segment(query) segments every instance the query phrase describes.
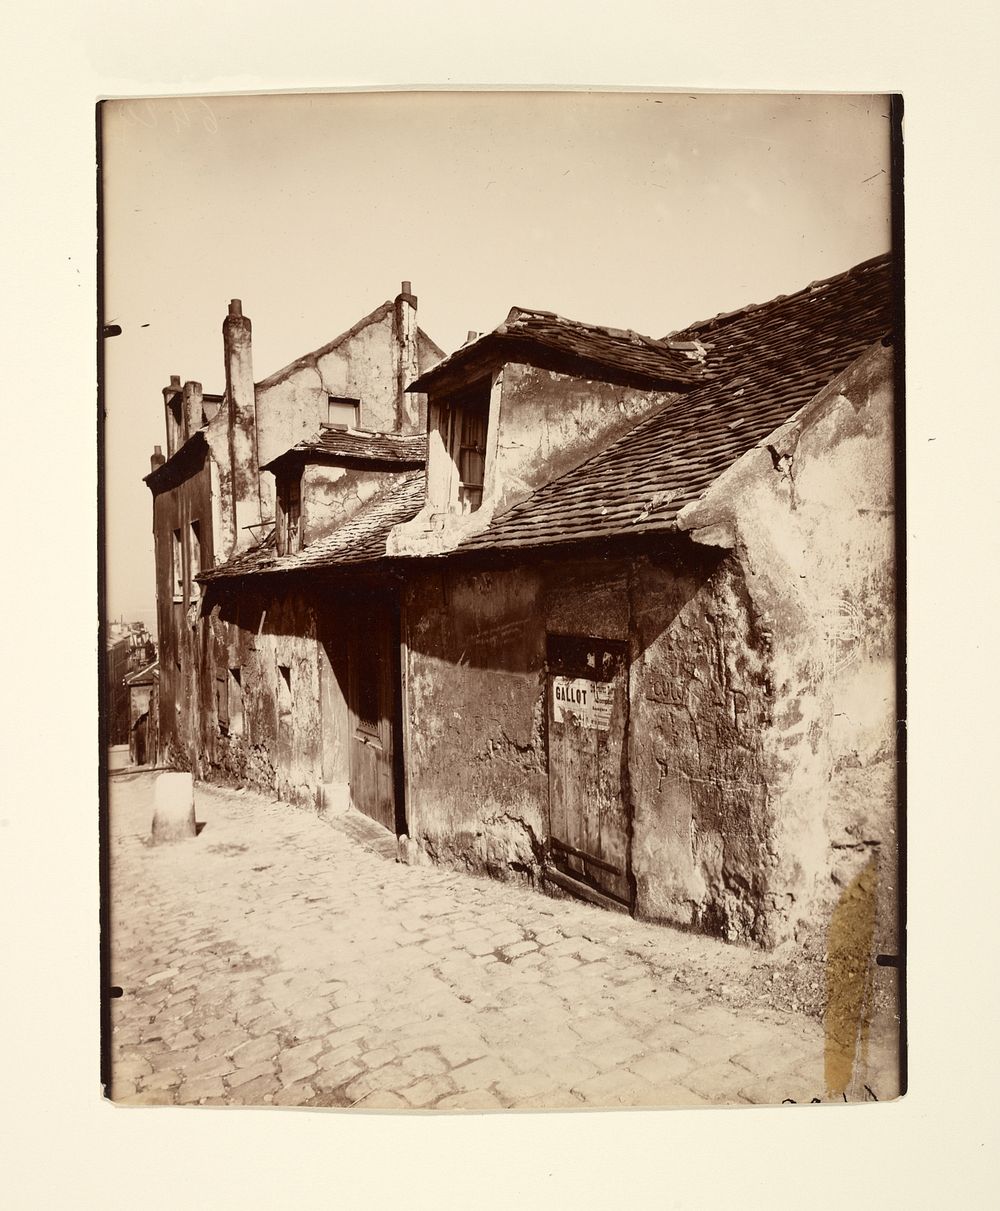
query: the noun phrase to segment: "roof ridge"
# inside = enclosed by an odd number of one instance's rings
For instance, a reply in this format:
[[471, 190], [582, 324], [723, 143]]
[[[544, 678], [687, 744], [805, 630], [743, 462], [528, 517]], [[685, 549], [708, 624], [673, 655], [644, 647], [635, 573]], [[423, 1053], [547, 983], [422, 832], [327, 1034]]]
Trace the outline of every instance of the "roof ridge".
[[745, 305], [728, 312], [721, 312], [707, 319], [689, 324], [668, 334], [663, 340], [684, 337], [692, 333], [713, 331], [728, 322], [780, 304], [784, 304], [801, 297], [838, 284], [850, 278], [892, 263], [892, 254], [891, 250], [861, 262], [845, 270], [826, 278], [813, 280], [805, 286], [785, 294], [780, 294], [769, 299]]
[[330, 341], [310, 352], [300, 356], [255, 383], [256, 388], [271, 386], [289, 373], [308, 366], [332, 351], [349, 338], [355, 335], [370, 324], [382, 318], [392, 310], [394, 305], [391, 300], [386, 300]]

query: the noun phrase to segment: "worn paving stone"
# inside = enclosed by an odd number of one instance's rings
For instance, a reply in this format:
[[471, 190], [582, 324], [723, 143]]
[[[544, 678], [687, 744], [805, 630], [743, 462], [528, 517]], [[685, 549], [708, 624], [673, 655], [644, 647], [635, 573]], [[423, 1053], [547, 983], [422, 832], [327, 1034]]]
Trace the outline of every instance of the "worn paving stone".
[[237, 1068], [253, 1067], [262, 1062], [273, 1060], [280, 1050], [280, 1043], [277, 1035], [269, 1034], [244, 1043], [233, 1051], [231, 1057], [234, 1064]]
[[425, 1108], [431, 1106], [443, 1097], [451, 1095], [455, 1092], [455, 1083], [448, 1074], [439, 1074], [435, 1076], [425, 1078], [406, 1088], [403, 1092], [403, 1096], [410, 1105], [417, 1108]]
[[214, 1097], [224, 1097], [225, 1089], [221, 1077], [217, 1076], [206, 1076], [193, 1079], [186, 1079], [178, 1091], [178, 1101], [182, 1103], [189, 1103], [199, 1102], [203, 1099]]
[[432, 1106], [437, 1110], [696, 1104], [702, 1100], [769, 1101], [821, 1092], [823, 1039], [820, 1025], [804, 1016], [740, 1010], [677, 986], [670, 977], [678, 956], [694, 956], [717, 988], [739, 985], [738, 948], [649, 926], [572, 901], [548, 900], [528, 890], [435, 868], [401, 866], [362, 844], [347, 828], [261, 796], [196, 785], [196, 807], [206, 831], [183, 848], [146, 848], [154, 775], [111, 780], [112, 974], [127, 995], [112, 1004], [113, 1096], [124, 1103], [324, 1105], [384, 1109]]
[[695, 1061], [681, 1053], [667, 1050], [639, 1056], [628, 1062], [628, 1068], [654, 1085], [669, 1084], [681, 1079], [695, 1068]]

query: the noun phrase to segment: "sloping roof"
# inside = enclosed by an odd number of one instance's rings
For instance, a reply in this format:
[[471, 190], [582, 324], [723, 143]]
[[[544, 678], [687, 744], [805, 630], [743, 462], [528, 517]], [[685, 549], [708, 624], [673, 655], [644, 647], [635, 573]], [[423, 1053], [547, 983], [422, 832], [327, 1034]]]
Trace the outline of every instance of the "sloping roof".
[[316, 459], [371, 463], [384, 463], [413, 468], [422, 467], [426, 461], [427, 441], [426, 434], [405, 435], [396, 433], [383, 433], [325, 427], [314, 438], [298, 443], [261, 468], [269, 469], [280, 463], [295, 461], [306, 462]]
[[134, 685], [149, 684], [156, 682], [159, 678], [159, 661], [157, 659], [144, 668], [125, 677], [123, 683], [130, 686]]
[[446, 389], [451, 382], [465, 381], [499, 361], [517, 361], [600, 380], [647, 388], [669, 386], [680, 388], [701, 382], [705, 377], [701, 351], [691, 340], [655, 339], [634, 332], [573, 321], [550, 312], [513, 307], [505, 321], [494, 330], [465, 345], [416, 379], [407, 390], [421, 392], [433, 389]]
[[281, 556], [277, 554], [273, 532], [259, 544], [218, 567], [203, 572], [197, 579], [204, 581], [249, 577], [282, 572], [291, 572], [367, 563], [384, 556], [388, 534], [393, 527], [414, 517], [424, 503], [426, 480], [423, 470], [405, 474], [393, 485], [360, 508], [349, 521], [329, 535], [315, 542], [296, 554]]
[[190, 475], [201, 463], [208, 448], [208, 443], [206, 435], [207, 424], [198, 429], [175, 451], [173, 455], [158, 467], [148, 473], [142, 480], [155, 493], [174, 487]]
[[530, 497], [494, 519], [488, 531], [467, 540], [460, 549], [515, 548], [672, 529], [679, 510], [700, 497], [719, 474], [791, 416], [864, 351], [891, 331], [893, 324], [891, 261], [887, 254], [793, 294], [701, 323], [675, 335], [678, 341], [699, 341], [709, 348], [707, 363], [712, 379], [670, 403], [580, 467], [534, 492]]
[[[387, 300], [357, 321], [349, 328], [322, 346], [297, 358], [283, 367], [258, 381], [255, 385], [258, 389], [270, 387], [300, 370], [315, 367], [317, 361], [334, 351], [371, 324], [379, 322], [392, 314], [394, 310], [394, 301]], [[416, 331], [439, 355], [444, 356], [444, 352], [419, 326]], [[415, 306], [416, 300], [410, 296]]]

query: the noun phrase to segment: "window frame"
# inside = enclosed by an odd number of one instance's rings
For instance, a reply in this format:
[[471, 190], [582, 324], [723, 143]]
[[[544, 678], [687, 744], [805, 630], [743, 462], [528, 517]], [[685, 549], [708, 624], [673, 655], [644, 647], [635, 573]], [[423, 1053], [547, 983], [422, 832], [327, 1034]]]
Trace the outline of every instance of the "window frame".
[[276, 488], [276, 542], [278, 554], [282, 556], [298, 553], [302, 548], [302, 493], [303, 467], [278, 476]]
[[174, 528], [171, 532], [171, 564], [172, 598], [174, 603], [183, 603], [185, 594], [184, 556], [183, 545], [183, 528]]
[[201, 587], [195, 578], [203, 569], [203, 548], [200, 519], [194, 519], [189, 522], [188, 530], [189, 540], [188, 573], [188, 600], [197, 600], [201, 594]]
[[[357, 397], [342, 396], [327, 394], [327, 413], [324, 423], [326, 427], [337, 430], [360, 429], [361, 425], [362, 399]], [[353, 419], [350, 423], [332, 419], [330, 408], [335, 405], [351, 406], [353, 410]]]
[[[491, 408], [492, 380], [487, 377], [438, 401], [438, 429], [442, 445], [450, 463], [448, 470], [448, 510], [465, 516], [481, 509], [484, 496], [487, 471], [487, 455]], [[468, 471], [470, 458], [478, 456], [481, 472], [479, 480], [463, 477], [463, 470]], [[479, 430], [474, 441], [470, 440], [475, 427]]]

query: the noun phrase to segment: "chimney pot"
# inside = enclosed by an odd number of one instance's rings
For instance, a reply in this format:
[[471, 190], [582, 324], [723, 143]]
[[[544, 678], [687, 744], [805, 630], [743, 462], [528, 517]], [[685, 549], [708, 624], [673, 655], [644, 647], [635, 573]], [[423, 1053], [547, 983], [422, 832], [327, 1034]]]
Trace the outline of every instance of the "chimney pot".
[[180, 376], [175, 374], [170, 376], [170, 387], [179, 390], [181, 387], [181, 383]]
[[240, 317], [242, 316], [242, 305], [240, 299], [232, 299], [229, 304], [229, 316]]
[[412, 294], [412, 282], [404, 280], [401, 284], [401, 294], [408, 295]]

